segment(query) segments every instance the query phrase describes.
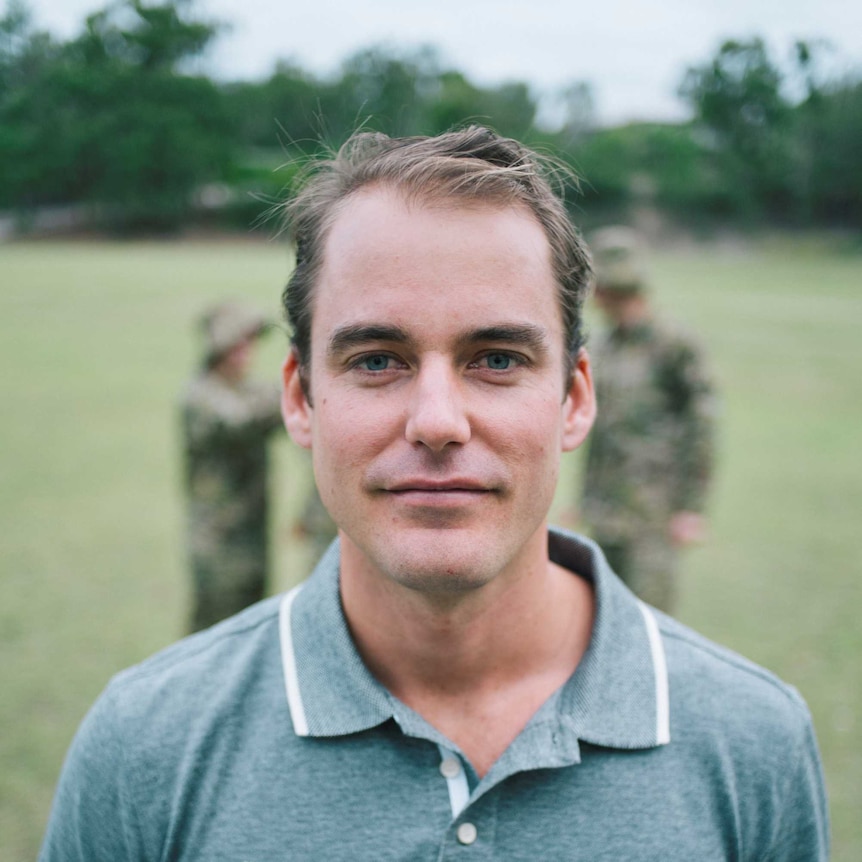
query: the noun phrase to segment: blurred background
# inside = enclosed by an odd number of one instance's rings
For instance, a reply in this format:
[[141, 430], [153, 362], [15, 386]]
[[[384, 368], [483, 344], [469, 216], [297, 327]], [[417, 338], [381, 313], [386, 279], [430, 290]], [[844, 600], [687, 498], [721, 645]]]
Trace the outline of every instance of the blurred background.
[[[837, 862], [862, 859], [861, 580], [858, 526], [862, 510], [862, 337], [862, 6], [831, 0], [818, 4], [664, 3], [660, 11], [620, 0], [580, 11], [564, 4], [434, 3], [433, 12], [388, 0], [273, 7], [259, 0], [98, 3], [85, 0], [11, 1], [0, 7], [0, 515], [0, 857], [14, 862], [35, 858], [63, 756], [80, 719], [111, 675], [181, 636], [188, 603], [177, 398], [199, 358], [193, 322], [204, 305], [236, 295], [275, 318], [293, 258], [272, 214], [310, 153], [338, 145], [358, 126], [391, 134], [431, 134], [475, 120], [567, 161], [582, 179], [565, 191], [575, 219], [585, 230], [612, 223], [635, 225], [648, 240], [655, 303], [705, 342], [722, 392], [719, 458], [708, 540], [686, 557], [679, 618], [772, 669], [799, 688], [811, 706], [825, 761]], [[307, 458], [284, 439], [274, 445], [274, 591], [305, 576], [311, 551], [293, 530], [311, 481]], [[556, 505], [560, 514], [576, 505], [581, 458], [568, 455]], [[288, 339], [283, 332], [261, 344], [257, 374], [275, 379]]]

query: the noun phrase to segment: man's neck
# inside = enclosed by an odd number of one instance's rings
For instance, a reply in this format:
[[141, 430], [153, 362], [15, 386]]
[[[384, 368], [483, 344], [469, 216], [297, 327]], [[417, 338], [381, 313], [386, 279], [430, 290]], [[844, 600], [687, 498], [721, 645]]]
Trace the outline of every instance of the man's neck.
[[589, 643], [594, 613], [594, 597], [589, 583], [548, 560], [546, 555], [523, 564], [523, 571], [456, 597], [427, 596], [379, 577], [351, 569], [349, 541], [341, 540], [348, 551], [342, 567], [341, 592], [346, 616], [359, 651], [372, 673], [388, 690], [461, 747], [481, 776], [488, 770], [545, 701], [572, 675]]

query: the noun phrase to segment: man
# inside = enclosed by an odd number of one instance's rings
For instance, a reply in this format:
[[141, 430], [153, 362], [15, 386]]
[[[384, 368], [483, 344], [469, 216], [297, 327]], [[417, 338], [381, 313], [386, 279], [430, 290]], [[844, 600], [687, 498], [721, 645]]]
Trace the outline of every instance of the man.
[[640, 598], [665, 612], [672, 613], [677, 595], [679, 549], [701, 540], [705, 533], [704, 511], [713, 464], [715, 396], [699, 344], [657, 320], [650, 306], [642, 247], [637, 233], [621, 225], [597, 231], [591, 239], [595, 273], [595, 299], [610, 328], [591, 352], [599, 411], [590, 439], [583, 487], [582, 516], [613, 569]]
[[267, 441], [281, 427], [279, 386], [263, 384], [250, 378], [254, 343], [266, 329], [265, 319], [257, 312], [237, 302], [223, 302], [208, 310], [200, 320], [205, 343], [205, 356], [201, 372], [191, 381], [182, 397], [182, 421], [188, 506], [188, 549], [193, 578], [193, 602], [189, 629], [197, 632], [264, 598], [267, 579], [268, 559], [267, 524]]
[[589, 278], [589, 256], [532, 152], [479, 127], [432, 138], [354, 137], [289, 207], [299, 258], [285, 296], [295, 342], [284, 367], [283, 412], [293, 439], [311, 449], [320, 495], [339, 527], [339, 537], [307, 582], [169, 650], [118, 677], [87, 717], [65, 765], [41, 858], [220, 860], [570, 859], [603, 860], [825, 859], [828, 841], [823, 790], [810, 717], [799, 696], [772, 676], [641, 604], [611, 572], [595, 544], [545, 527], [563, 452], [581, 444], [594, 417], [590, 359], [581, 347], [580, 308]]

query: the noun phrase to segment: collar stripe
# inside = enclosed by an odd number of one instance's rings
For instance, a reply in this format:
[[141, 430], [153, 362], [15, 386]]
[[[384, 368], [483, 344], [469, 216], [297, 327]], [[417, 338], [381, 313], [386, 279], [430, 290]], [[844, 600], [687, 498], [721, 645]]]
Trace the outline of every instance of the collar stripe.
[[[446, 775], [448, 789], [453, 820], [457, 819], [469, 802], [470, 792], [464, 767], [462, 766], [456, 775]], [[438, 743], [438, 748], [443, 762], [450, 760], [459, 760], [456, 754]]]
[[655, 617], [651, 609], [643, 602], [639, 600], [638, 605], [643, 617], [649, 642], [655, 681], [656, 709], [656, 745], [663, 745], [670, 743], [669, 714], [669, 691], [666, 658], [661, 637]]
[[279, 629], [282, 663], [285, 682], [287, 701], [294, 729], [296, 735], [302, 737], [308, 736], [309, 732], [307, 720], [299, 686], [291, 623], [291, 608], [294, 600], [302, 587], [302, 583], [288, 592], [282, 599], [279, 609]]

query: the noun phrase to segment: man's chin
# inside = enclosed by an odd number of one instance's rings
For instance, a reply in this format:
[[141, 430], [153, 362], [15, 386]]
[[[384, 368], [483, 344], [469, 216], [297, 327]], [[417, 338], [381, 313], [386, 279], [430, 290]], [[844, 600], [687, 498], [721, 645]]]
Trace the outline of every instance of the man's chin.
[[492, 576], [478, 574], [474, 568], [466, 569], [459, 569], [453, 566], [445, 569], [435, 568], [422, 569], [415, 567], [393, 573], [391, 577], [403, 586], [415, 591], [428, 595], [461, 595], [481, 588], [491, 580]]
[[361, 545], [345, 538], [350, 547], [343, 546], [343, 555], [352, 556], [352, 551], [358, 554], [357, 561], [364, 559], [360, 566], [395, 584], [423, 593], [455, 596], [479, 589], [495, 579], [506, 564], [503, 536], [485, 531], [449, 529], [437, 530], [414, 529], [394, 532], [386, 536], [367, 536]]
[[473, 547], [461, 548], [447, 547], [444, 539], [436, 542], [430, 542], [424, 547], [401, 547], [396, 555], [390, 555], [388, 560], [381, 560], [386, 575], [392, 580], [410, 589], [426, 593], [459, 594], [480, 588], [494, 578], [496, 571], [494, 565]]

